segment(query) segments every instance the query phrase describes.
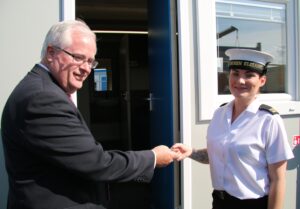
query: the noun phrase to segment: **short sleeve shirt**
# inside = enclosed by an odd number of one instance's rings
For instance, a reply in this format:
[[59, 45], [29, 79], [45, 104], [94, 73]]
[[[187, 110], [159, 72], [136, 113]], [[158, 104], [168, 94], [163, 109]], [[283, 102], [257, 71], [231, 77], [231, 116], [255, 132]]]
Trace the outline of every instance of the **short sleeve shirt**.
[[231, 122], [233, 101], [217, 109], [214, 114], [213, 118], [208, 128], [207, 135], [207, 144], [213, 188], [217, 190], [225, 190], [230, 194], [240, 199], [258, 198], [267, 195], [269, 190], [268, 165], [293, 158], [293, 154], [288, 141], [286, 131], [282, 119], [279, 114], [272, 114], [267, 111], [259, 109], [260, 104], [256, 99], [238, 116], [232, 124]]

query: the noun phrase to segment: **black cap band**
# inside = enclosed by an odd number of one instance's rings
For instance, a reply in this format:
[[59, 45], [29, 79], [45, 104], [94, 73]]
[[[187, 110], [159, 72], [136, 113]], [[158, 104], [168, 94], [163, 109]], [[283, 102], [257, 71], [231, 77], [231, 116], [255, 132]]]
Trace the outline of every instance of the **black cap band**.
[[235, 60], [230, 60], [229, 63], [229, 69], [243, 69], [252, 71], [256, 72], [260, 74], [265, 74], [267, 70], [267, 65], [268, 64], [264, 65], [263, 64], [251, 61]]

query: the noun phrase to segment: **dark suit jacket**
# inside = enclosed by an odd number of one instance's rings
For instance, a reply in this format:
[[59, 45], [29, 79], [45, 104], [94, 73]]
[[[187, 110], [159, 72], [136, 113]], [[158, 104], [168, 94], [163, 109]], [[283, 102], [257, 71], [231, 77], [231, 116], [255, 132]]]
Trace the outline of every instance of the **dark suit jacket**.
[[102, 147], [93, 137], [80, 113], [53, 78], [50, 73], [37, 64], [17, 86], [9, 97], [2, 114], [2, 136], [5, 154], [5, 158], [9, 179], [9, 186], [8, 209], [81, 209], [85, 208], [94, 209], [102, 209], [107, 207], [108, 196], [106, 182], [113, 181], [126, 181], [135, 180], [149, 183], [152, 177], [154, 169], [154, 155], [152, 151], [130, 151], [126, 152], [116, 151], [104, 151]]

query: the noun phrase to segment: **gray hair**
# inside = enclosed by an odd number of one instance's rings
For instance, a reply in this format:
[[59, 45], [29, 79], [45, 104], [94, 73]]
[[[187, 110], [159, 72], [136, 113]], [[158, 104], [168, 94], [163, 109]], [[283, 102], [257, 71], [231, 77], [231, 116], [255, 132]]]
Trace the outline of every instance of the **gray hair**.
[[46, 54], [47, 48], [49, 45], [56, 46], [62, 48], [69, 46], [72, 44], [71, 33], [74, 31], [79, 31], [86, 35], [91, 37], [92, 38], [96, 41], [96, 35], [94, 34], [86, 23], [80, 20], [69, 20], [65, 21], [59, 22], [53, 25], [48, 32], [45, 38], [41, 52], [41, 59], [43, 59], [44, 58]]

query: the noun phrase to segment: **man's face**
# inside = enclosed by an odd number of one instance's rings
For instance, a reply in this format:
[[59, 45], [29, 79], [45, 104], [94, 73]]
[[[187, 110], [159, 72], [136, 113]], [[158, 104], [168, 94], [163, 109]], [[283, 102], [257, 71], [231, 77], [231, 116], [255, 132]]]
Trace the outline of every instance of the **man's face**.
[[[54, 46], [48, 46], [47, 56], [49, 62], [48, 66], [52, 74], [63, 89], [66, 93], [70, 94], [81, 88], [83, 84], [83, 81], [87, 78], [91, 71], [91, 67], [89, 63], [94, 60], [96, 52], [96, 45], [95, 40], [88, 36], [84, 35], [80, 33], [72, 33], [72, 39], [73, 41], [71, 45], [67, 47], [61, 49]], [[82, 59], [79, 62], [77, 58]], [[50, 57], [51, 61], [49, 61]]]

